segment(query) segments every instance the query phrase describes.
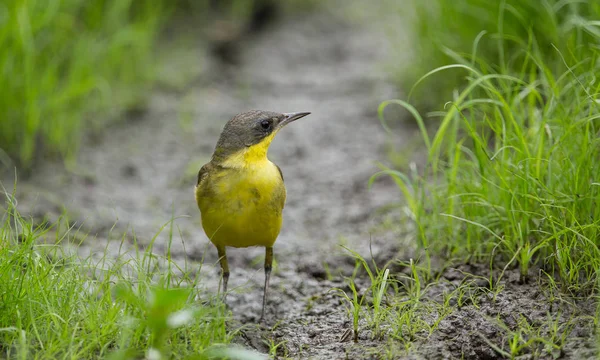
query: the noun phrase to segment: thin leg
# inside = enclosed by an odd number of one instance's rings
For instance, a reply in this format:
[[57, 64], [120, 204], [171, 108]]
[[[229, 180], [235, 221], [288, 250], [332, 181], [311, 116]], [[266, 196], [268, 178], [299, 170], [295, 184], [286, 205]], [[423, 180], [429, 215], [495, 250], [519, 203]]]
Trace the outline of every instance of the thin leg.
[[261, 317], [259, 321], [262, 322], [264, 319], [266, 304], [268, 296], [268, 292], [270, 276], [272, 268], [273, 254], [273, 247], [266, 247], [265, 258], [265, 266], [264, 264], [265, 272], [265, 279], [263, 299], [263, 303]]
[[223, 287], [223, 299], [224, 301], [227, 293], [228, 281], [230, 273], [229, 271], [227, 259], [226, 254], [225, 247], [221, 246], [222, 247], [217, 247], [218, 254], [221, 267], [222, 271]]

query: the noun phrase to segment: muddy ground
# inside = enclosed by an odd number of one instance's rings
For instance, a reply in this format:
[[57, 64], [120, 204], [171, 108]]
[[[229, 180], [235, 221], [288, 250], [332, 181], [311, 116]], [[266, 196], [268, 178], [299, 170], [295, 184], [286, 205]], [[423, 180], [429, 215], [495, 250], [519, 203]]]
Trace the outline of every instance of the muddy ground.
[[[549, 310], [549, 301], [538, 284], [519, 285], [511, 271], [505, 277], [505, 288], [494, 302], [483, 292], [477, 294], [478, 303], [453, 308], [429, 338], [421, 333], [407, 353], [393, 337], [373, 340], [368, 330], [361, 331], [358, 344], [339, 341], [342, 334], [352, 326], [342, 298], [329, 290], [348, 287], [342, 275], [352, 270], [354, 262], [340, 244], [382, 264], [391, 259], [407, 259], [415, 253], [414, 238], [401, 206], [400, 194], [391, 181], [381, 178], [369, 189], [366, 183], [378, 169], [376, 162], [388, 163], [388, 148], [412, 148], [419, 133], [407, 122], [398, 122], [393, 137], [385, 133], [375, 114], [380, 101], [401, 96], [384, 69], [391, 53], [398, 54], [398, 39], [389, 42], [389, 27], [381, 25], [381, 9], [364, 3], [347, 7], [334, 2], [309, 12], [284, 14], [258, 33], [246, 36], [231, 53], [211, 52], [203, 41], [177, 43], [178, 32], [168, 35], [160, 57], [166, 59], [161, 72], [163, 80], [143, 111], [129, 114], [127, 120], [104, 130], [100, 135], [88, 138], [79, 155], [77, 168], [72, 172], [59, 171], [60, 165], [46, 164], [36, 169], [34, 176], [18, 181], [19, 210], [36, 218], [56, 219], [65, 208], [74, 224], [91, 234], [77, 251], [83, 256], [118, 251], [122, 232], [131, 243], [134, 232], [138, 243], [145, 246], [174, 215], [176, 231], [171, 247], [171, 257], [193, 269], [204, 259], [204, 287], [213, 293], [217, 288], [219, 274], [216, 253], [201, 229], [193, 192], [198, 168], [209, 159], [223, 124], [236, 113], [255, 108], [282, 112], [309, 111], [313, 113], [283, 130], [272, 144], [269, 157], [283, 169], [289, 196], [284, 214], [284, 227], [274, 249], [277, 265], [272, 280], [266, 327], [256, 326], [262, 299], [262, 249], [233, 249], [228, 251], [231, 272], [229, 303], [236, 323], [249, 325], [235, 341], [263, 352], [270, 350], [265, 342], [281, 343], [277, 355], [303, 359], [410, 358], [503, 358], [484, 338], [506, 345], [507, 334], [492, 320], [498, 317], [512, 329], [522, 314], [536, 323], [556, 316], [560, 325], [591, 310], [589, 302], [577, 302], [575, 306], [560, 304]], [[594, 356], [589, 321], [583, 321], [570, 332], [564, 352], [541, 352], [541, 358], [584, 358]], [[439, 285], [429, 288], [427, 298], [438, 302], [441, 291], [460, 285], [465, 276], [456, 270], [446, 270]], [[157, 236], [154, 252], [164, 253], [168, 243], [167, 230]], [[473, 268], [472, 272], [487, 276], [485, 268]], [[418, 153], [408, 156], [417, 162], [423, 159]], [[359, 279], [359, 288], [368, 286], [365, 279]], [[12, 182], [7, 174], [2, 183]]]

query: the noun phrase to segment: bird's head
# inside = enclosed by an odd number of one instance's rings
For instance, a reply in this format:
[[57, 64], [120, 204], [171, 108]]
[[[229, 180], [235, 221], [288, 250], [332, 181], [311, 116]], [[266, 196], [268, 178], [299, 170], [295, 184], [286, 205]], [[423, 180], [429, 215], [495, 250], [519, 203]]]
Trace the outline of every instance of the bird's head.
[[221, 161], [235, 154], [244, 154], [247, 156], [258, 157], [265, 156], [271, 142], [276, 133], [286, 125], [294, 121], [310, 114], [309, 112], [283, 113], [257, 110], [253, 110], [236, 115], [226, 123], [218, 142], [213, 156], [213, 160]]

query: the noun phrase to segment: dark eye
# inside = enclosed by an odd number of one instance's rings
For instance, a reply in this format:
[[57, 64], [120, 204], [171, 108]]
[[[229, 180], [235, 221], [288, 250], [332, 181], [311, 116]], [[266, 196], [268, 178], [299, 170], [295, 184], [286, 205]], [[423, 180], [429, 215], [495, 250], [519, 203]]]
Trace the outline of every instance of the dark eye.
[[269, 130], [271, 127], [271, 122], [268, 120], [263, 120], [260, 122], [260, 126], [265, 130]]

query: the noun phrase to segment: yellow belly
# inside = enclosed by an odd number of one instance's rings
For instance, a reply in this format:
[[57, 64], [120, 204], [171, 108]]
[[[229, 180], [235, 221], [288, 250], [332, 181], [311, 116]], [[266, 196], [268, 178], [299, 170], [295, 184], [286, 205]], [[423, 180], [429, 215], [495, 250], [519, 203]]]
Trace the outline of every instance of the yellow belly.
[[202, 224], [206, 234], [213, 243], [218, 246], [242, 247], [257, 246], [273, 246], [280, 231], [282, 223], [282, 212], [285, 201], [285, 188], [278, 169], [274, 164], [268, 161], [249, 167], [234, 169], [220, 169], [211, 174], [196, 188], [196, 197], [201, 214]]

